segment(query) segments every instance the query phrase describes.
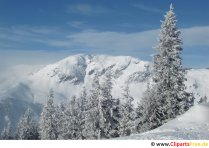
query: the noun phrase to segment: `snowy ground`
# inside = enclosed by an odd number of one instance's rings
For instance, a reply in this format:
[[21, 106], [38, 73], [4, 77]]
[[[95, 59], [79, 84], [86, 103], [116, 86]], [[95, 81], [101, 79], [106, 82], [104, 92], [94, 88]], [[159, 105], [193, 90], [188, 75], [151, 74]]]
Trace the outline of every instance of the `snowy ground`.
[[172, 140], [176, 139], [181, 140], [179, 139], [186, 140], [209, 140], [209, 103], [206, 104], [203, 104], [197, 105], [193, 107], [188, 111], [184, 114], [172, 120], [160, 127], [151, 131], [145, 133], [139, 134], [134, 134], [130, 136], [118, 138], [121, 139], [127, 139], [146, 140]]

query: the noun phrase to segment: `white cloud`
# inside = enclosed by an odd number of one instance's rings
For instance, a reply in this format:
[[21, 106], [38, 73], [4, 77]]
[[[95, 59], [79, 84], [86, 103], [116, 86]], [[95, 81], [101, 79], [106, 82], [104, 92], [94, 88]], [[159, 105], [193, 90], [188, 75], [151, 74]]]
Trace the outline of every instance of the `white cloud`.
[[133, 4], [134, 7], [140, 10], [148, 12], [157, 13], [164, 13], [164, 11], [158, 8], [152, 7], [142, 4]]
[[80, 21], [70, 21], [72, 22], [68, 22], [67, 24], [74, 28], [78, 28], [79, 29], [83, 28], [84, 22]]
[[23, 79], [32, 72], [34, 72], [39, 69], [43, 67], [39, 65], [34, 66], [30, 65], [14, 65], [10, 67], [8, 67], [2, 71], [1, 70], [0, 77], [0, 94], [6, 92], [8, 89], [9, 88], [18, 82]]
[[[22, 43], [28, 43], [28, 44], [32, 43], [38, 45], [42, 44], [48, 47], [58, 47], [62, 50], [63, 49], [84, 49], [105, 50], [111, 50], [119, 52], [123, 50], [129, 50], [130, 52], [137, 49], [140, 53], [140, 50], [150, 49], [157, 44], [157, 39], [159, 31], [158, 29], [139, 32], [128, 33], [122, 32], [114, 32], [106, 31], [90, 30], [80, 31], [82, 32], [69, 33], [63, 29], [59, 30], [55, 28], [31, 27], [14, 27], [12, 28], [0, 28], [0, 37], [1, 41], [0, 46], [0, 50], [11, 48], [14, 49], [18, 48], [15, 43], [19, 43], [21, 45], [25, 45]], [[209, 26], [196, 26], [198, 27], [185, 28], [181, 29], [184, 46], [209, 46]]]
[[183, 41], [185, 46], [209, 46], [209, 26], [204, 26], [200, 27], [196, 26], [198, 27], [187, 28], [181, 29], [182, 31], [182, 35]]
[[158, 30], [152, 30], [143, 32], [133, 33], [110, 32], [102, 32], [91, 30], [90, 31], [86, 31], [78, 33], [73, 34], [68, 36], [69, 42], [71, 42], [71, 45], [78, 45], [84, 48], [84, 47], [102, 50], [102, 49], [106, 50], [104, 49], [119, 50], [117, 51], [124, 50], [133, 50], [147, 48], [151, 48], [151, 43], [155, 43], [156, 37]]
[[[0, 47], [0, 77], [7, 68], [16, 65], [28, 64], [29, 65], [39, 65], [48, 64], [59, 60], [69, 55], [78, 53], [78, 49], [82, 49], [88, 53], [93, 53], [99, 51], [99, 53], [106, 54], [116, 53], [121, 54], [126, 53], [126, 55], [133, 55], [137, 56], [142, 55], [148, 55], [152, 50], [151, 48], [157, 44], [157, 39], [159, 31], [158, 29], [141, 32], [130, 33], [120, 32], [112, 32], [104, 31], [88, 30], [67, 35], [63, 33], [62, 37], [57, 36], [57, 32], [61, 33], [55, 29], [48, 28], [40, 30], [38, 27], [30, 29], [26, 28], [16, 28], [10, 29], [0, 28], [0, 40], [1, 38]], [[185, 28], [181, 29], [182, 33], [183, 42], [184, 47], [188, 47], [187, 50], [191, 49], [194, 51], [188, 54], [191, 56], [198, 52], [199, 48], [193, 48], [194, 47], [203, 46], [209, 49], [209, 26], [201, 26], [197, 27]], [[48, 50], [34, 50], [30, 49], [26, 50], [16, 50], [14, 47], [14, 50], [4, 50], [4, 48], [10, 48], [9, 45], [14, 43], [14, 40], [21, 43], [34, 41], [38, 44], [42, 43], [46, 45], [50, 50], [50, 47], [58, 47], [61, 49], [52, 51]], [[0, 79], [0, 83], [1, 82], [4, 78]], [[6, 43], [5, 40], [7, 40], [9, 44]], [[64, 30], [60, 31], [64, 33]], [[65, 49], [71, 49], [69, 50], [63, 50]]]
[[69, 13], [73, 13], [85, 15], [90, 15], [101, 14], [111, 12], [111, 10], [102, 6], [97, 5], [83, 4], [71, 4], [73, 5], [69, 5], [67, 8], [67, 12]]
[[52, 63], [58, 61], [56, 60], [60, 60], [65, 57], [68, 56], [69, 52], [70, 51], [64, 50], [60, 50], [59, 52], [55, 51], [37, 50], [0, 50], [0, 71], [7, 68], [7, 67], [11, 67], [13, 65], [42, 65]]
[[[58, 28], [52, 27], [43, 27], [25, 26], [15, 26], [13, 27], [0, 27], [0, 41], [1, 39], [0, 46], [0, 50], [11, 49], [17, 49], [24, 48], [24, 44], [25, 46], [27, 44], [32, 46], [35, 44], [39, 46], [42, 44], [47, 45], [49, 45], [47, 43], [52, 39], [58, 39], [64, 38], [64, 37], [67, 32], [62, 30]], [[33, 47], [28, 47], [31, 48], [35, 48]]]
[[[157, 44], [157, 40], [159, 31], [158, 29], [154, 30], [150, 30], [142, 32], [129, 33], [119, 32], [112, 32], [104, 31], [104, 32], [93, 30], [88, 30], [81, 32], [75, 33], [68, 36], [65, 39], [61, 40], [52, 40], [47, 43], [51, 45], [68, 48], [78, 47], [83, 48], [103, 50], [109, 49], [110, 50], [116, 50], [120, 52], [122, 50], [130, 50], [130, 52], [133, 50], [138, 50], [138, 51], [146, 49], [150, 49]], [[204, 26], [202, 27], [195, 27], [179, 29], [182, 31], [183, 46], [209, 46], [209, 26]]]

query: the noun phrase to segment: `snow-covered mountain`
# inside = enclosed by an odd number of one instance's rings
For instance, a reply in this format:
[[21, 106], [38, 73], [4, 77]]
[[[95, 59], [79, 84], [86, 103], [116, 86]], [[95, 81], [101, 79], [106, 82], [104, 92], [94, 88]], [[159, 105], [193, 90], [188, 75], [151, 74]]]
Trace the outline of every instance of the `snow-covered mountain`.
[[102, 82], [105, 72], [111, 71], [113, 75], [113, 88], [112, 92], [114, 97], [120, 97], [122, 91], [128, 83], [131, 90], [131, 94], [138, 100], [146, 88], [146, 81], [150, 75], [149, 70], [149, 63], [142, 61], [138, 59], [126, 56], [119, 56], [117, 57], [101, 55], [101, 56], [84, 55], [80, 54], [80, 55], [71, 56], [64, 59], [58, 62], [44, 67], [35, 72], [29, 73], [25, 78], [9, 87], [5, 85], [7, 89], [1, 86], [0, 95], [0, 131], [5, 124], [5, 120], [9, 117], [12, 123], [16, 123], [21, 114], [29, 107], [38, 115], [40, 112], [40, 105], [46, 104], [47, 97], [49, 93], [50, 89], [53, 89], [56, 103], [58, 103], [69, 100], [73, 95], [78, 95], [84, 85], [88, 92], [91, 87], [91, 83], [93, 78], [96, 73], [100, 75], [100, 79]]
[[49, 89], [53, 89], [55, 92], [55, 97], [57, 102], [65, 101], [73, 95], [77, 95], [84, 85], [87, 89], [91, 88], [92, 79], [96, 73], [99, 75], [101, 81], [102, 81], [104, 74], [110, 70], [113, 74], [113, 95], [117, 98], [124, 87], [126, 83], [130, 85], [130, 88], [133, 84], [135, 86], [131, 89], [134, 96], [139, 97], [142, 93], [136, 89], [136, 84], [138, 88], [142, 88], [143, 92], [144, 85], [149, 74], [148, 67], [148, 63], [131, 57], [124, 57], [120, 56], [116, 57], [110, 56], [101, 56], [79, 55], [75, 55], [77, 56], [72, 56], [51, 65], [48, 65], [37, 72], [31, 75], [26, 79], [28, 80], [27, 84], [32, 92], [36, 92], [31, 96], [32, 101], [38, 103], [45, 103], [47, 94], [49, 91]]
[[[17, 122], [21, 114], [29, 107], [35, 112], [38, 118], [41, 109], [41, 105], [42, 105], [46, 102], [49, 91], [53, 89], [56, 103], [58, 103], [66, 101], [74, 95], [78, 95], [81, 90], [85, 85], [87, 91], [91, 89], [92, 80], [95, 74], [98, 74], [100, 81], [103, 81], [104, 74], [111, 71], [113, 78], [112, 80], [113, 84], [112, 96], [116, 97], [120, 97], [122, 92], [126, 85], [129, 86], [131, 95], [135, 98], [135, 103], [139, 101], [143, 93], [146, 88], [146, 83], [150, 76], [150, 63], [132, 57], [126, 56], [109, 56], [101, 55], [97, 56], [78, 54], [80, 55], [71, 56], [64, 59], [58, 62], [44, 67], [35, 72], [30, 73], [23, 79], [17, 83], [13, 84], [8, 88], [6, 90], [4, 86], [0, 86], [0, 131], [4, 125], [6, 120], [10, 119], [14, 126]], [[200, 98], [206, 95], [209, 99], [209, 92], [207, 91], [209, 88], [209, 70], [205, 69], [197, 70], [192, 69], [188, 71], [187, 77], [188, 81], [186, 83], [188, 91], [195, 92], [195, 96], [198, 98], [196, 101]]]

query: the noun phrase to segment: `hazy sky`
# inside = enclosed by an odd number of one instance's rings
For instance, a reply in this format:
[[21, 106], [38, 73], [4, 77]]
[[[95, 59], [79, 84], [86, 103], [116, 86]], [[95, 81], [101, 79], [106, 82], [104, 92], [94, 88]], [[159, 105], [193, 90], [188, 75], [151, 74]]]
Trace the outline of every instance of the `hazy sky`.
[[167, 12], [172, 1], [178, 21], [178, 26], [182, 32], [182, 37], [184, 44], [183, 58], [185, 67], [202, 68], [209, 67], [209, 0], [145, 0], [0, 0], [0, 70], [11, 65], [40, 64], [47, 64], [63, 58], [69, 55], [80, 53], [95, 54], [126, 55], [137, 57], [143, 60], [151, 60], [151, 56], [154, 52], [153, 48], [157, 43], [157, 39], [160, 26], [160, 20], [164, 19], [165, 12]]

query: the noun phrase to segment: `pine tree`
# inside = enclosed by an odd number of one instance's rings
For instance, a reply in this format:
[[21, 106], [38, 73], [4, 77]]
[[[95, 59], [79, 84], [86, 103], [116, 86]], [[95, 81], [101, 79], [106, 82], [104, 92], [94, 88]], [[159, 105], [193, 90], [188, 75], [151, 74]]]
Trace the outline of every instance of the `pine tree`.
[[6, 140], [12, 140], [13, 138], [11, 126], [11, 124], [9, 120], [7, 123], [7, 126], [2, 130], [1, 135], [1, 139]]
[[111, 114], [112, 114], [111, 117], [111, 131], [109, 133], [109, 137], [112, 138], [119, 137], [120, 135], [120, 121], [123, 115], [122, 110], [122, 105], [120, 99], [113, 99], [113, 104]]
[[35, 140], [39, 139], [38, 126], [34, 119], [32, 118], [32, 114], [30, 109], [27, 109], [25, 113], [21, 118], [18, 124], [17, 129], [16, 135], [17, 139], [24, 140]]
[[133, 132], [134, 132], [135, 113], [134, 113], [135, 111], [133, 103], [134, 98], [133, 100], [133, 98], [130, 94], [129, 86], [127, 85], [124, 90], [123, 96], [123, 100], [125, 101], [122, 105], [122, 118], [120, 120], [120, 135], [125, 136], [129, 135]]
[[72, 118], [72, 100], [71, 102], [67, 104], [63, 112], [63, 116], [62, 121], [60, 127], [61, 138], [59, 139], [72, 139], [72, 134], [71, 129], [72, 131], [71, 126], [72, 128], [71, 122], [72, 124], [71, 118], [72, 120], [71, 116]]
[[180, 36], [180, 32], [176, 26], [176, 22], [177, 22], [172, 4], [171, 3], [170, 9], [165, 16], [165, 20], [162, 22], [159, 39], [159, 43], [157, 47], [157, 53], [154, 57], [153, 66], [153, 77], [154, 85], [151, 90], [155, 92], [154, 96], [155, 102], [157, 102], [155, 110], [153, 110], [153, 115], [150, 121], [153, 125], [151, 128], [157, 127], [168, 121], [169, 119], [173, 118], [189, 109], [189, 108], [193, 103], [194, 97], [190, 94], [184, 91], [186, 88], [184, 83], [185, 79], [185, 72], [182, 66], [182, 61], [181, 57], [182, 47], [181, 48], [182, 42]]
[[113, 102], [113, 98], [111, 94], [112, 86], [112, 80], [111, 82], [112, 78], [111, 73], [106, 73], [105, 76], [103, 84], [101, 86], [101, 100], [100, 98], [101, 104], [101, 111], [103, 115], [104, 121], [104, 125], [102, 131], [103, 129], [103, 138], [109, 138], [110, 136], [112, 122], [112, 114]]
[[157, 109], [159, 105], [159, 101], [158, 103], [155, 94], [156, 94], [155, 89], [151, 89], [150, 86], [149, 81], [147, 85], [147, 89], [143, 94], [142, 98], [138, 104], [136, 110], [136, 120], [135, 124], [137, 132], [139, 132], [139, 133], [147, 131], [160, 125], [161, 122], [158, 117], [160, 115], [155, 112]]
[[83, 132], [81, 128], [82, 124], [82, 119], [78, 119], [81, 117], [80, 114], [80, 109], [78, 105], [77, 98], [74, 96], [72, 96], [72, 97], [69, 103], [68, 103], [64, 112], [63, 119], [61, 124], [62, 126], [62, 130], [61, 135], [62, 139], [82, 139], [82, 136]]
[[88, 98], [85, 86], [82, 90], [82, 91], [79, 98], [78, 99], [77, 104], [78, 114], [77, 121], [78, 119], [77, 125], [78, 123], [78, 134], [77, 138], [80, 139], [86, 139], [86, 133], [85, 133], [87, 129], [86, 128], [86, 121], [88, 116], [87, 113], [89, 109], [88, 104], [89, 106]]
[[93, 125], [94, 125], [94, 137], [97, 139], [101, 139], [105, 137], [104, 134], [105, 120], [106, 122], [102, 108], [102, 98], [103, 100], [102, 96], [101, 87], [99, 80], [98, 75], [95, 75], [93, 83], [93, 86], [94, 90], [92, 90], [92, 94], [91, 98], [93, 102], [93, 108], [92, 112], [91, 112], [93, 116], [91, 117], [95, 118]]
[[89, 100], [90, 100], [89, 105], [89, 110], [87, 112], [87, 116], [85, 126], [85, 137], [88, 139], [98, 139], [98, 136], [100, 132], [99, 125], [99, 117], [98, 100], [98, 95], [97, 93], [94, 89], [90, 91]]
[[101, 94], [102, 110], [105, 120], [104, 126], [103, 128], [104, 134], [104, 138], [108, 138], [117, 137], [119, 136], [119, 126], [120, 108], [120, 102], [118, 99], [114, 99], [112, 95], [112, 73], [110, 72], [106, 72], [104, 79], [104, 81], [101, 87]]
[[53, 94], [53, 90], [50, 90], [49, 98], [46, 105], [45, 105], [41, 114], [40, 121], [40, 133], [41, 139], [46, 140], [53, 140], [57, 139], [59, 135], [58, 130], [58, 126], [60, 125], [58, 120], [59, 120], [58, 116], [57, 115], [57, 107], [54, 103], [53, 100], [54, 96]]
[[70, 110], [70, 114], [69, 118], [70, 116], [69, 128], [71, 136], [71, 139], [78, 139], [78, 129], [79, 127], [78, 122], [78, 118], [77, 120], [78, 116], [78, 107], [77, 109], [78, 105], [77, 107], [76, 97], [74, 96], [73, 96], [71, 101], [70, 102], [70, 108], [69, 112]]
[[60, 140], [65, 139], [63, 135], [65, 134], [63, 134], [65, 129], [64, 127], [65, 123], [65, 113], [67, 105], [63, 103], [62, 103], [58, 105], [56, 110], [57, 118], [56, 122], [57, 124], [57, 128], [58, 138], [56, 138]]
[[93, 79], [92, 86], [92, 90], [90, 90], [89, 103], [90, 101], [88, 115], [86, 125], [87, 129], [88, 128], [87, 132], [86, 130], [88, 139], [100, 139], [105, 138], [105, 131], [104, 133], [105, 121], [106, 121], [103, 110], [102, 109], [102, 102], [103, 98], [102, 95], [101, 86], [98, 77], [97, 73]]

